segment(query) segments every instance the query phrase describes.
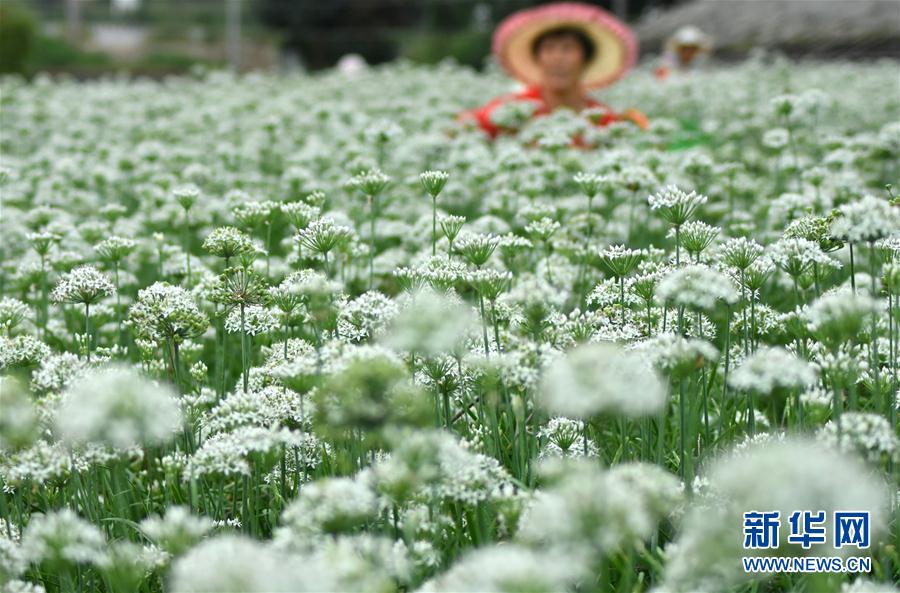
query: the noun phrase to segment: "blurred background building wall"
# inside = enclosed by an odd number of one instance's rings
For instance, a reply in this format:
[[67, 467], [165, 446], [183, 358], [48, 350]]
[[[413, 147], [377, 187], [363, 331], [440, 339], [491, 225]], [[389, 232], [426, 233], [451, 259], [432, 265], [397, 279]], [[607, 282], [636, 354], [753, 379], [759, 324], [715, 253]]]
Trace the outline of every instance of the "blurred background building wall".
[[787, 54], [830, 58], [900, 57], [900, 0], [695, 0], [646, 16], [638, 23], [637, 30], [644, 50], [658, 51], [672, 31], [683, 25], [692, 24], [713, 35], [718, 57], [741, 57], [755, 47], [777, 49]]
[[[69, 72], [82, 77], [121, 69], [149, 75], [183, 71], [195, 64], [228, 65], [241, 70], [298, 67], [315, 69], [333, 66], [343, 55], [359, 54], [369, 63], [380, 63], [401, 57], [428, 63], [450, 58], [479, 68], [489, 53], [491, 31], [500, 20], [513, 11], [542, 3], [531, 0], [0, 0], [0, 70], [27, 73], [39, 71]], [[614, 12], [635, 25], [645, 54], [658, 52], [667, 36], [683, 24], [695, 24], [714, 36], [719, 56], [738, 59], [756, 47], [780, 50], [791, 55], [857, 57], [900, 56], [900, 0], [605, 0], [593, 3]]]

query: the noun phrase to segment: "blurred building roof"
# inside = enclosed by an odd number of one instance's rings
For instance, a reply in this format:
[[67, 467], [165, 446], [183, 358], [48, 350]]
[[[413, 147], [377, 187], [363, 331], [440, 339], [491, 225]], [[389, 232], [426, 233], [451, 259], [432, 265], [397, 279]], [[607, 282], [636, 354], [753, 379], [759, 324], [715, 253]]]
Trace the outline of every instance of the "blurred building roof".
[[741, 54], [755, 47], [777, 48], [789, 53], [812, 54], [851, 54], [857, 51], [863, 55], [893, 55], [900, 58], [900, 2], [893, 0], [695, 0], [668, 10], [648, 14], [636, 26], [644, 51], [658, 52], [669, 36], [682, 25], [694, 25], [713, 36], [717, 53], [726, 54]]

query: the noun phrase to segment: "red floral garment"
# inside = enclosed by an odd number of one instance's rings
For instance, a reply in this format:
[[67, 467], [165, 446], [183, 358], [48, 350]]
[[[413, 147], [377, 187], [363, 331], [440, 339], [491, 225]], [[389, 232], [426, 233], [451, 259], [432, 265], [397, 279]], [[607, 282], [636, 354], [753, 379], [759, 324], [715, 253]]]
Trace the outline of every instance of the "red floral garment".
[[[534, 118], [549, 114], [550, 110], [544, 100], [539, 86], [530, 86], [520, 91], [503, 95], [494, 99], [480, 107], [459, 114], [459, 121], [475, 120], [481, 128], [494, 140], [502, 131], [491, 119], [494, 110], [503, 105], [515, 101], [531, 101], [537, 103], [537, 107], [533, 113]], [[647, 118], [637, 110], [630, 109], [620, 114], [616, 113], [608, 106], [588, 97], [586, 101], [587, 107], [601, 110], [600, 116], [594, 119], [596, 125], [602, 127], [618, 121], [632, 121], [644, 130], [648, 124]]]

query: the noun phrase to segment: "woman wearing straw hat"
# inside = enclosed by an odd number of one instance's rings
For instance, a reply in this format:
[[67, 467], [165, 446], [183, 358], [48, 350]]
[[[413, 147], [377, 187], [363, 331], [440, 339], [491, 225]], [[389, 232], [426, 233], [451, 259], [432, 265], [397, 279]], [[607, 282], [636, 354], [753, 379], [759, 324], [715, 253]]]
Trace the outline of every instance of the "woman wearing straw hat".
[[662, 79], [668, 78], [672, 73], [684, 74], [699, 69], [712, 50], [712, 39], [696, 26], [688, 25], [680, 28], [667, 40], [664, 53], [661, 60], [661, 65], [656, 71], [657, 78]]
[[550, 4], [518, 12], [505, 19], [493, 34], [493, 51], [501, 66], [512, 76], [525, 85], [523, 90], [498, 97], [484, 105], [459, 115], [462, 121], [474, 121], [492, 138], [515, 130], [494, 117], [499, 107], [512, 103], [530, 102], [533, 108], [530, 116], [543, 116], [558, 108], [568, 108], [578, 111], [590, 108], [595, 124], [603, 126], [616, 121], [630, 121], [645, 129], [648, 124], [647, 118], [637, 110], [631, 109], [618, 113], [588, 96], [587, 91], [612, 84], [634, 66], [637, 58], [637, 40], [626, 25], [602, 9], [587, 4], [564, 2]]

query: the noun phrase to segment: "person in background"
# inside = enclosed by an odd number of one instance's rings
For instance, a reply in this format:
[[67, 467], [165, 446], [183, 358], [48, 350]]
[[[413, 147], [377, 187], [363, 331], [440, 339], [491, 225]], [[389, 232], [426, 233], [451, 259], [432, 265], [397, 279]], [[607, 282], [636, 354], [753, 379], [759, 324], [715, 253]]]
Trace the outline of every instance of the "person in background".
[[633, 67], [637, 59], [637, 41], [631, 30], [623, 23], [602, 9], [587, 4], [563, 2], [544, 5], [515, 13], [504, 20], [494, 33], [492, 49], [500, 65], [524, 86], [521, 90], [500, 96], [477, 108], [463, 112], [457, 117], [460, 122], [474, 122], [492, 139], [502, 134], [515, 133], [521, 119], [546, 115], [559, 108], [568, 108], [578, 112], [586, 111], [594, 124], [601, 126], [620, 121], [629, 121], [644, 129], [649, 125], [646, 116], [636, 109], [628, 109], [619, 113], [588, 95], [589, 90], [607, 86], [615, 82]]
[[343, 75], [347, 77], [352, 77], [364, 71], [369, 67], [365, 60], [361, 55], [354, 53], [350, 53], [342, 56], [336, 66], [337, 70]]
[[660, 65], [656, 71], [656, 77], [662, 81], [673, 75], [686, 74], [700, 69], [712, 51], [712, 39], [696, 26], [684, 26], [677, 30], [667, 41]]

